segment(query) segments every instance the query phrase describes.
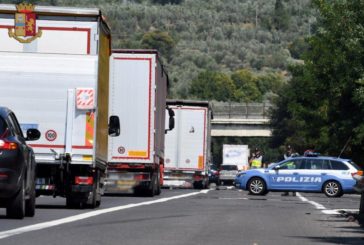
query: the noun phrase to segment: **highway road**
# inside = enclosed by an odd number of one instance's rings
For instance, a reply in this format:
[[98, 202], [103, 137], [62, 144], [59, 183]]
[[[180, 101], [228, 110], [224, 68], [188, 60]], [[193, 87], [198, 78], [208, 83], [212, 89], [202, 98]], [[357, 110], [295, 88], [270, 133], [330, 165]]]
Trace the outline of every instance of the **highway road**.
[[22, 220], [11, 220], [6, 218], [4, 209], [0, 209], [0, 245], [50, 244], [54, 245], [75, 244], [162, 245], [190, 245], [203, 244], [220, 245], [249, 244], [253, 245], [268, 244], [303, 244], [364, 244], [364, 230], [344, 212], [358, 212], [360, 195], [345, 195], [340, 198], [328, 198], [322, 194], [298, 193], [297, 197], [289, 196], [281, 196], [281, 193], [270, 193], [265, 196], [251, 196], [246, 192], [230, 187], [222, 187], [217, 189], [202, 190], [182, 189], [163, 189], [162, 195], [151, 198], [147, 197], [136, 197], [128, 195], [120, 196], [103, 196], [101, 207], [95, 210], [87, 209], [66, 209], [65, 200], [61, 198], [41, 197], [37, 198], [37, 208], [35, 217]]

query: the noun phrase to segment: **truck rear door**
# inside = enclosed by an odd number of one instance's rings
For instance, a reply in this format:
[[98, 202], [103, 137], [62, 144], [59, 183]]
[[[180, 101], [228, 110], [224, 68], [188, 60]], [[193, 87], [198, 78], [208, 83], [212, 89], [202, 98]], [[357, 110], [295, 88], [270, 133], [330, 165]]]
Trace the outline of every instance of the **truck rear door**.
[[204, 170], [206, 155], [206, 150], [207, 130], [206, 126], [207, 114], [207, 108], [200, 107], [178, 106], [169, 106], [175, 111], [175, 122], [176, 122], [174, 130], [170, 131], [166, 134], [166, 148], [165, 152], [166, 158], [166, 169], [171, 168], [177, 168], [181, 170]]
[[94, 119], [93, 110], [77, 109], [77, 97], [78, 87], [94, 91], [97, 77], [97, 57], [93, 56], [22, 53], [0, 53], [0, 87], [1, 93], [0, 104], [6, 105], [16, 113], [24, 131], [28, 128], [39, 128], [42, 137], [37, 141], [31, 142], [38, 162], [53, 162], [58, 155], [66, 152], [72, 154], [73, 162], [91, 162], [93, 147], [93, 125]]
[[120, 53], [113, 53], [110, 59], [110, 90], [109, 115], [117, 115], [120, 119], [120, 135], [117, 137], [109, 137], [109, 148], [108, 161], [116, 163], [139, 163], [141, 164], [154, 162], [154, 147], [155, 122], [154, 118], [155, 92], [155, 70], [156, 58], [154, 54]]

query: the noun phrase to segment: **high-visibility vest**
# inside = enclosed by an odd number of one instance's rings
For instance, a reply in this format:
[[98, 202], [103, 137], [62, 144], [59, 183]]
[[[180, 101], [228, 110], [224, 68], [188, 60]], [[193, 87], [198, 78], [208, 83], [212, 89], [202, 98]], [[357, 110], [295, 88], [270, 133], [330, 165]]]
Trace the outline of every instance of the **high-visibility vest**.
[[293, 162], [288, 162], [287, 165], [286, 165], [288, 169], [295, 169], [296, 166], [295, 165]]
[[262, 156], [261, 156], [257, 158], [255, 158], [253, 159], [251, 165], [252, 168], [261, 168], [262, 164]]

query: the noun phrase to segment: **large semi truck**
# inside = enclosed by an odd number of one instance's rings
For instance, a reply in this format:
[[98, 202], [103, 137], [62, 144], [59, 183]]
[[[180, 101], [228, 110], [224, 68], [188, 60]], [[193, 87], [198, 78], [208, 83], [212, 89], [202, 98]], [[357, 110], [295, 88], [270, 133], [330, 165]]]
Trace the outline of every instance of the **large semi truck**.
[[211, 161], [211, 130], [210, 126], [212, 117], [212, 111], [209, 102], [205, 101], [173, 100], [167, 100], [167, 106], [175, 112], [175, 127], [173, 131], [169, 132], [166, 136], [164, 179], [164, 187], [201, 188], [208, 188], [208, 168]]
[[248, 147], [248, 145], [236, 145], [224, 144], [223, 147], [223, 160], [222, 165], [236, 165], [238, 166], [238, 170], [247, 170], [249, 166], [248, 159], [249, 159], [250, 151]]
[[24, 131], [30, 128], [37, 128], [41, 133], [41, 138], [30, 145], [34, 148], [37, 166], [36, 179], [36, 195], [48, 195], [65, 197], [67, 206], [76, 207], [88, 205], [94, 207], [100, 205], [101, 199], [103, 180], [107, 164], [95, 160], [95, 140], [107, 139], [107, 132], [100, 131], [108, 127], [108, 92], [109, 58], [111, 51], [110, 44], [111, 40], [110, 31], [99, 9], [92, 9], [36, 6], [29, 4], [23, 3], [16, 5], [0, 4], [0, 11], [0, 104], [11, 108], [17, 115]]
[[[164, 154], [165, 117], [168, 77], [161, 63], [156, 50], [113, 50], [110, 60], [110, 86], [109, 109], [110, 125], [108, 142], [97, 142], [108, 147], [103, 153], [96, 156], [102, 161], [107, 162], [107, 173], [105, 187], [105, 193], [126, 193], [141, 194], [151, 196], [160, 194], [163, 178]], [[173, 129], [173, 112], [170, 111], [169, 127]]]

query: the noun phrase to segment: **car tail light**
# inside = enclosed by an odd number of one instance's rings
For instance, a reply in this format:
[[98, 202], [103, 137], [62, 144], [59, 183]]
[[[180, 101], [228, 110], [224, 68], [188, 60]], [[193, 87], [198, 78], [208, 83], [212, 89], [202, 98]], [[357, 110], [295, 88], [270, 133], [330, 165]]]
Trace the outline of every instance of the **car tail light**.
[[18, 144], [14, 142], [9, 142], [4, 140], [0, 140], [0, 150], [16, 150], [18, 148]]
[[6, 173], [0, 172], [0, 179], [4, 179], [8, 178], [8, 174]]
[[358, 171], [351, 174], [353, 177], [355, 175], [364, 176], [364, 171], [360, 170], [358, 170]]
[[75, 179], [75, 183], [78, 185], [92, 185], [93, 183], [93, 177], [81, 176], [76, 176]]

